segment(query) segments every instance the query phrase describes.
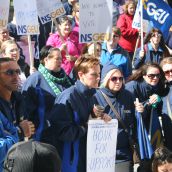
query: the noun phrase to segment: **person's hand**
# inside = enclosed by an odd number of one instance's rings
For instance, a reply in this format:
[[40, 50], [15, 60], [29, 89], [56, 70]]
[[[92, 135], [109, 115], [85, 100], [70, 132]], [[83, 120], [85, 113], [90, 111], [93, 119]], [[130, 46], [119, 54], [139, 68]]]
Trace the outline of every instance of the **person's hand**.
[[140, 50], [139, 55], [140, 59], [142, 59], [143, 58], [145, 54], [144, 50]]
[[98, 118], [102, 116], [103, 116], [104, 112], [103, 114], [104, 110], [104, 107], [99, 105], [95, 105], [94, 103], [93, 111], [96, 118]]
[[106, 122], [108, 122], [112, 120], [112, 117], [105, 113], [103, 113], [102, 117], [101, 115], [101, 119], [102, 119]]
[[142, 113], [144, 111], [144, 107], [142, 103], [140, 103], [137, 97], [135, 103], [134, 101], [136, 111]]
[[153, 95], [149, 97], [149, 104], [151, 104], [151, 105], [157, 102], [158, 102], [158, 100], [159, 96], [157, 94], [153, 94]]
[[64, 42], [59, 49], [62, 51], [66, 51], [67, 50], [67, 46]]
[[30, 138], [35, 132], [35, 128], [34, 124], [30, 121], [26, 120], [22, 120], [24, 121], [21, 121], [19, 125], [22, 129], [24, 133], [24, 136]]
[[75, 56], [67, 55], [66, 54], [66, 59], [69, 61], [76, 61], [77, 58]]

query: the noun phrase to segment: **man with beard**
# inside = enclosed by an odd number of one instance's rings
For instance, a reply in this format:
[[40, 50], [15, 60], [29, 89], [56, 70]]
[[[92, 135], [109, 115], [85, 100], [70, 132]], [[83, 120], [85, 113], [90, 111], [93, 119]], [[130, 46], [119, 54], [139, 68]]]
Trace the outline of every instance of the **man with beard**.
[[19, 80], [20, 69], [18, 65], [16, 60], [8, 58], [0, 58], [0, 110], [8, 120], [16, 126], [20, 139], [22, 139], [25, 137], [29, 138], [33, 133], [34, 135], [34, 126], [32, 122], [23, 119], [24, 109], [24, 105], [23, 103], [21, 93], [17, 92], [19, 84], [18, 82]]

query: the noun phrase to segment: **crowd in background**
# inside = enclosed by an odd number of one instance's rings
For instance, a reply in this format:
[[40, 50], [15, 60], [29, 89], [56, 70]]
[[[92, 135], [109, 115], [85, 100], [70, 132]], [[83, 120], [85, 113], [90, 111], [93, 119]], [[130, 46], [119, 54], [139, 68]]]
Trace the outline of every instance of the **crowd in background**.
[[[172, 172], [172, 139], [171, 135], [172, 123], [172, 50], [172, 31], [171, 27], [167, 38], [163, 38], [163, 34], [158, 28], [153, 28], [144, 34], [144, 49], [141, 50], [139, 42], [136, 48], [137, 39], [140, 37], [140, 30], [132, 28], [132, 23], [137, 5], [134, 0], [113, 0], [113, 23], [111, 39], [105, 42], [87, 43], [79, 43], [79, 2], [76, 0], [63, 0], [62, 2], [67, 14], [57, 18], [58, 29], [55, 24], [51, 30], [52, 23], [50, 22], [44, 25], [40, 24], [40, 35], [36, 35], [32, 36], [34, 56], [34, 67], [30, 67], [22, 48], [21, 43], [28, 46], [27, 36], [21, 36], [17, 35], [15, 16], [13, 18], [4, 29], [0, 29], [0, 172], [2, 171], [15, 169], [19, 172], [35, 172], [42, 171], [56, 172], [61, 170], [61, 172], [86, 172], [86, 151], [88, 120], [94, 118], [101, 119], [108, 123], [112, 119], [118, 119], [117, 143], [115, 167], [117, 172], [134, 172], [133, 159], [131, 147], [131, 139], [138, 143], [138, 125], [136, 117], [137, 113], [141, 114], [142, 121], [146, 132], [151, 135], [152, 127], [157, 120], [160, 133], [159, 141], [154, 145], [152, 144], [153, 153], [151, 158], [141, 157], [141, 162], [137, 172], [160, 172], [164, 170], [167, 172]], [[27, 156], [34, 160], [34, 164], [24, 158], [21, 160], [25, 168], [20, 167], [18, 153], [13, 153], [21, 149], [21, 156]], [[51, 153], [51, 164], [47, 164], [46, 159]], [[44, 153], [45, 161], [41, 158], [41, 149]], [[32, 139], [28, 142], [23, 140]], [[170, 0], [168, 5], [172, 6]], [[98, 108], [103, 106], [103, 110]], [[35, 156], [39, 160], [35, 161]], [[32, 150], [31, 154], [28, 153]]]

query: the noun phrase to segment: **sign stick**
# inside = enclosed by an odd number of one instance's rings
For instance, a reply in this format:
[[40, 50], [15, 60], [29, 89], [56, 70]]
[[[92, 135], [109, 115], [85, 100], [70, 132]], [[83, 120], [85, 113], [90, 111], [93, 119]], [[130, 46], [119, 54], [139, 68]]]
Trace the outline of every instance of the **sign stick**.
[[31, 36], [30, 35], [26, 35], [28, 36], [28, 42], [29, 50], [30, 64], [30, 68], [33, 68], [34, 66], [34, 62], [33, 55], [32, 51], [33, 53], [32, 49], [31, 40]]

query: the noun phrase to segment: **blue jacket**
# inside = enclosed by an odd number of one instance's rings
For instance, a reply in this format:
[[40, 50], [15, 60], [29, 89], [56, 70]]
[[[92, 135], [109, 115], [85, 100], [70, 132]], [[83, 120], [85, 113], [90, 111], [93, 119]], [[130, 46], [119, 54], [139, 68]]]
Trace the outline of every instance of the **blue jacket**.
[[[11, 99], [10, 101], [7, 101], [0, 97], [0, 110], [8, 120], [12, 123], [18, 128], [20, 128], [19, 125], [20, 122], [24, 119], [24, 115], [23, 115], [25, 111], [25, 104], [23, 100], [23, 98], [20, 92], [12, 92]], [[23, 132], [21, 129], [17, 131], [19, 132], [18, 133], [21, 141], [24, 137]]]
[[162, 110], [162, 122], [164, 134], [165, 142], [165, 146], [172, 151], [172, 138], [168, 136], [171, 136], [172, 126], [171, 118], [169, 116], [167, 108], [167, 98], [168, 98], [171, 109], [172, 111], [172, 82], [168, 83], [168, 85], [169, 91], [167, 95], [162, 98], [163, 103]]
[[110, 61], [112, 63], [117, 66], [121, 69], [123, 73], [125, 78], [127, 78], [130, 74], [131, 76], [132, 70], [131, 63], [127, 52], [121, 47], [118, 45], [117, 44], [117, 49], [115, 49], [110, 53], [108, 52], [106, 43], [103, 43], [102, 46], [102, 51], [100, 59], [101, 64], [103, 65]]
[[56, 146], [61, 156], [62, 160], [62, 172], [86, 172], [86, 150], [87, 122], [89, 118], [90, 113], [92, 112], [93, 106], [95, 102], [94, 93], [95, 95], [95, 89], [90, 89], [82, 84], [80, 81], [77, 81], [75, 85], [69, 88], [62, 92], [60, 96], [55, 100], [55, 105], [52, 111], [52, 117], [50, 121], [51, 125], [51, 133], [57, 137], [58, 141]]
[[145, 45], [144, 48], [145, 54], [143, 58], [141, 60], [139, 54], [141, 49], [139, 47], [136, 52], [136, 56], [133, 62], [133, 65], [134, 69], [138, 69], [140, 67], [144, 64], [148, 62], [155, 62], [159, 64], [163, 57], [163, 50], [159, 47], [157, 52], [156, 53], [152, 47], [151, 43], [149, 43]]
[[[132, 137], [134, 126], [135, 114], [134, 103], [133, 98], [130, 92], [122, 88], [119, 92], [115, 94], [110, 91], [110, 90], [106, 88], [102, 88], [99, 90], [97, 90], [96, 97], [98, 104], [104, 107], [106, 107], [105, 108], [104, 112], [111, 116], [113, 119], [117, 119], [112, 110], [102, 95], [100, 91], [100, 90], [107, 95], [117, 111], [128, 129], [128, 130]], [[118, 123], [118, 127], [117, 144], [116, 159], [119, 160], [132, 160], [132, 155], [129, 143], [128, 135], [124, 130], [124, 129], [120, 123], [119, 121]]]
[[0, 112], [0, 172], [2, 172], [3, 168], [3, 162], [8, 151], [10, 147], [18, 141], [18, 136], [16, 127]]
[[[49, 125], [48, 121], [47, 121], [49, 117], [49, 113], [53, 107], [56, 96], [56, 95], [43, 76], [39, 71], [35, 72], [35, 73], [28, 77], [24, 84], [22, 89], [22, 93], [24, 97], [25, 105], [25, 118], [26, 118], [32, 121], [35, 125], [36, 129], [40, 128], [38, 129], [41, 131], [38, 131], [39, 133], [36, 132], [37, 136], [36, 135], [36, 140], [40, 140], [41, 139], [42, 131], [48, 127]], [[62, 82], [64, 83], [56, 83], [56, 84], [61, 92], [62, 91], [67, 88], [71, 86], [66, 82]], [[58, 76], [63, 75], [64, 71], [62, 69], [58, 74]]]

